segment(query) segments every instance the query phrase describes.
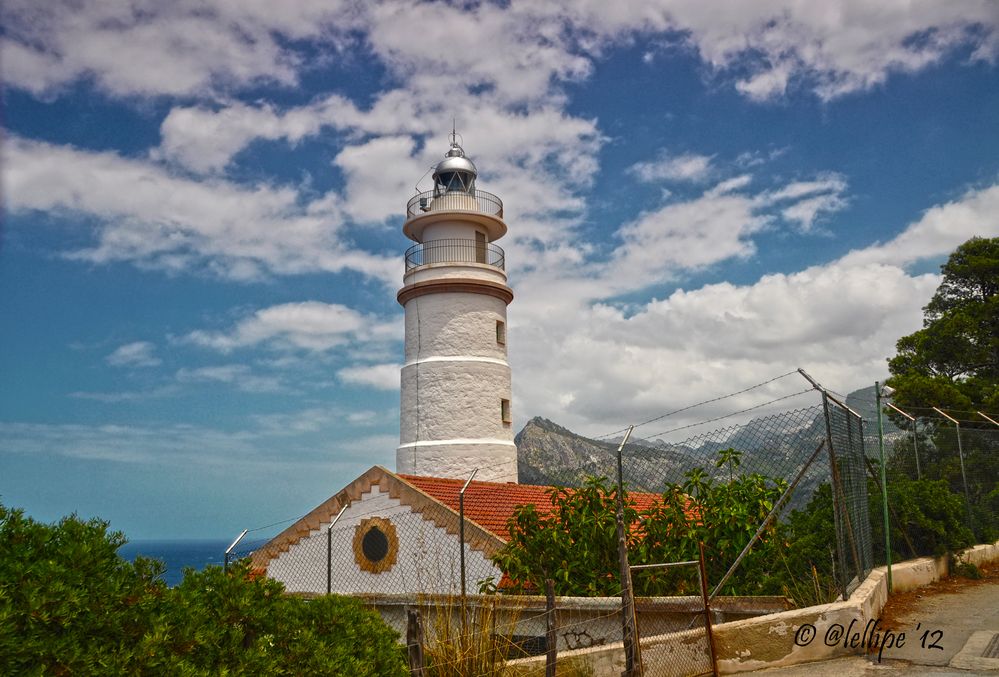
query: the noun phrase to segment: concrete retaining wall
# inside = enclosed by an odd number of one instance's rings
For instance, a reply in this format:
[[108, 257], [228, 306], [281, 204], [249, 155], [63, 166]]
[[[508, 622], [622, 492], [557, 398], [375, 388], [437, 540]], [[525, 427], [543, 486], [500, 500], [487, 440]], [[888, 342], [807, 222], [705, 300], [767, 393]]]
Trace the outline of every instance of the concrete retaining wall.
[[[786, 611], [765, 616], [719, 624], [713, 629], [720, 673], [731, 674], [765, 668], [786, 666], [866, 653], [873, 632], [883, 632], [876, 623], [888, 597], [886, 568], [879, 567], [856, 589], [847, 601]], [[900, 563], [892, 566], [893, 591], [901, 592], [930, 584], [948, 576], [948, 557], [932, 558], [926, 557]], [[587, 664], [596, 675], [619, 674], [625, 669], [622, 643], [617, 642], [611, 645], [559, 653], [558, 662]], [[677, 666], [678, 657], [691, 648], [697, 649], [687, 632], [641, 638], [643, 661], [648, 665], [665, 664], [664, 656], [668, 653], [670, 666]], [[971, 547], [959, 559], [977, 565], [999, 561], [999, 542]], [[544, 675], [544, 657], [511, 661], [512, 674], [527, 676]], [[685, 650], [678, 653], [677, 646]]]

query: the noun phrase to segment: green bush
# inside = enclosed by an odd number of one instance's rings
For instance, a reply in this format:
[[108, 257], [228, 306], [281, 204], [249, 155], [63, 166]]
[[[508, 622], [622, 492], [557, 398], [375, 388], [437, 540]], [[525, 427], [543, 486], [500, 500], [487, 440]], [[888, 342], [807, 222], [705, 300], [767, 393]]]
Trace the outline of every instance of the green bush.
[[65, 518], [55, 525], [44, 525], [0, 504], [0, 673], [13, 675], [127, 674], [141, 662], [135, 650], [157, 621], [166, 587], [157, 577], [163, 569], [159, 563], [141, 558], [130, 564], [117, 556], [117, 550], [126, 540], [119, 532], [108, 532], [107, 524], [98, 520], [82, 521], [74, 517]]
[[187, 569], [182, 585], [170, 590], [159, 578], [161, 563], [139, 557], [134, 564], [120, 559], [116, 551], [126, 540], [120, 532], [109, 532], [106, 522], [68, 517], [53, 525], [42, 524], [0, 504], [0, 674], [21, 675], [369, 675], [407, 675], [396, 634], [357, 600], [333, 596], [309, 600], [285, 595], [281, 583], [250, 575], [247, 563], [237, 563], [226, 572], [215, 566], [199, 572]]
[[951, 552], [957, 552], [973, 544], [976, 539], [968, 527], [965, 500], [963, 496], [952, 491], [946, 480], [916, 480], [900, 477], [893, 480], [888, 486], [888, 501], [898, 521], [892, 524], [893, 551], [904, 539], [898, 528], [903, 528], [916, 551], [916, 555], [941, 555]]

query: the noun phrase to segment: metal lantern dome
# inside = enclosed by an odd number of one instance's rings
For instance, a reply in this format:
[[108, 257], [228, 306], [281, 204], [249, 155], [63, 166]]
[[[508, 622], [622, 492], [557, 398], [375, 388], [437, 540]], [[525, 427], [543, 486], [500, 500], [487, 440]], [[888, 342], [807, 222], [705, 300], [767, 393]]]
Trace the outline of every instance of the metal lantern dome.
[[474, 195], [477, 172], [475, 165], [466, 155], [452, 134], [451, 147], [443, 159], [436, 167], [433, 174], [435, 197], [450, 192], [461, 192]]

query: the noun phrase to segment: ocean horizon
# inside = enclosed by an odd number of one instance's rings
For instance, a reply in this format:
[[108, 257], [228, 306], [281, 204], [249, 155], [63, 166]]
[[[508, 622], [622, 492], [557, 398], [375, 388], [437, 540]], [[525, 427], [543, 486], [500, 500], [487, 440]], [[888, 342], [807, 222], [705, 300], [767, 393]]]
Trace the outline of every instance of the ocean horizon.
[[[119, 548], [118, 553], [123, 560], [132, 561], [139, 555], [162, 561], [166, 568], [162, 576], [165, 583], [171, 587], [178, 585], [183, 579], [185, 569], [189, 568], [198, 571], [212, 565], [222, 566], [224, 562], [224, 552], [233, 539], [137, 539], [129, 542]], [[246, 557], [266, 540], [240, 543], [234, 554], [238, 557]]]

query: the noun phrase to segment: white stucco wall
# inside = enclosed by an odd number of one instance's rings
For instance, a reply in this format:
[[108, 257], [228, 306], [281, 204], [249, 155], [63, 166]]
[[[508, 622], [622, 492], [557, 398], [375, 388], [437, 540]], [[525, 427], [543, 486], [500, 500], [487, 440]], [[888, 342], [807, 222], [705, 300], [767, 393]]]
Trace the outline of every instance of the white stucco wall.
[[514, 442], [491, 442], [479, 440], [458, 440], [448, 444], [422, 443], [400, 446], [397, 450], [397, 473], [460, 479], [467, 479], [473, 469], [478, 469], [475, 480], [497, 482], [517, 482], [517, 451]]
[[401, 422], [400, 444], [421, 441], [435, 441], [459, 439], [513, 440], [511, 425], [502, 421], [500, 399], [510, 399], [510, 369], [504, 364], [461, 359], [454, 361], [429, 361], [404, 367], [402, 371]]
[[[455, 594], [460, 592], [459, 538], [429, 521], [374, 485], [370, 493], [363, 494], [362, 499], [351, 504], [332, 531], [332, 591], [345, 594]], [[281, 581], [289, 592], [326, 593], [327, 542], [327, 522], [270, 562], [266, 571], [269, 577]], [[387, 519], [394, 525], [399, 546], [397, 560], [390, 570], [375, 574], [361, 569], [354, 557], [353, 540], [357, 528], [363, 519], [376, 516]], [[500, 573], [482, 553], [465, 545], [466, 584], [468, 591], [477, 591], [478, 581], [491, 576], [499, 579]]]
[[507, 356], [506, 346], [496, 343], [495, 321], [506, 321], [507, 307], [503, 300], [481, 294], [448, 292], [419, 296], [408, 301], [405, 306], [405, 361], [409, 363], [419, 358], [428, 358], [436, 356], [473, 356], [498, 358], [505, 361]]
[[479, 263], [463, 262], [461, 263], [435, 263], [422, 265], [414, 268], [407, 272], [404, 277], [404, 285], [410, 285], [431, 280], [468, 279], [482, 280], [506, 285], [507, 277], [505, 271], [487, 263]]
[[[422, 242], [429, 242], [433, 240], [448, 239], [461, 239], [474, 240], [476, 231], [481, 232], [489, 240], [488, 230], [477, 224], [463, 220], [443, 220], [428, 225], [423, 231]], [[477, 204], [473, 198], [469, 198], [473, 209], [477, 209]], [[454, 199], [449, 196], [449, 200]]]
[[507, 362], [507, 345], [496, 341], [496, 321], [506, 321], [506, 305], [503, 300], [480, 294], [449, 292], [416, 297], [406, 303], [406, 361], [401, 374], [400, 415], [400, 445], [397, 451], [397, 472], [416, 474], [430, 474], [443, 477], [466, 477], [477, 467], [480, 479], [494, 481], [517, 481], [517, 467], [512, 425], [502, 419], [501, 400], [511, 400], [511, 413], [516, 404], [512, 402], [511, 371]]

